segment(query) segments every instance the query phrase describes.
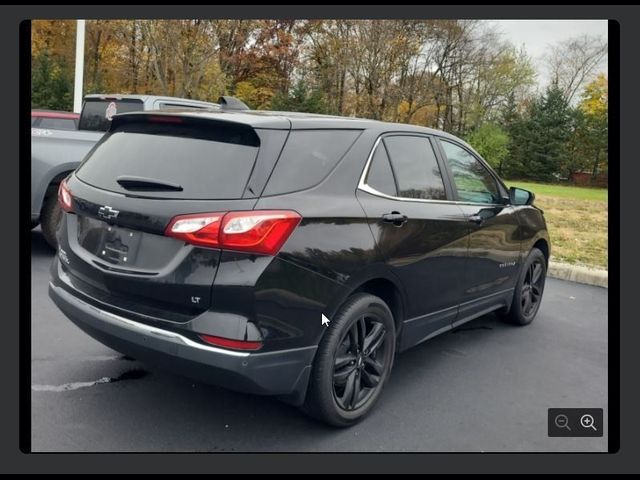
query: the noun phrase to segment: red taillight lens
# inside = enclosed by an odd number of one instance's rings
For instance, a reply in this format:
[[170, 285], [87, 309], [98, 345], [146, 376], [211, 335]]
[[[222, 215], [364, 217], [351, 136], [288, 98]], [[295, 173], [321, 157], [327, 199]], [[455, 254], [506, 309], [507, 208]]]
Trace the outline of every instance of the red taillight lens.
[[206, 342], [212, 345], [239, 350], [243, 350], [252, 351], [259, 350], [262, 346], [262, 342], [258, 341], [247, 341], [237, 340], [214, 336], [199, 334], [200, 338]]
[[279, 251], [301, 220], [301, 216], [294, 211], [268, 210], [261, 211], [244, 211], [224, 213], [208, 213], [189, 215], [181, 215], [173, 218], [165, 232], [169, 236], [182, 239], [189, 243], [202, 246], [274, 255]]
[[224, 248], [239, 250], [243, 250], [270, 255], [275, 255], [286, 241], [299, 223], [301, 219], [300, 215], [292, 211], [253, 211], [251, 212], [230, 212], [224, 217], [220, 233], [220, 241]]
[[173, 218], [169, 224], [165, 231], [166, 235], [181, 239], [189, 243], [196, 245], [210, 247], [219, 247], [219, 232], [221, 223], [224, 213], [210, 213], [206, 214], [180, 215]]
[[59, 184], [58, 195], [58, 200], [61, 207], [65, 212], [72, 212], [72, 196], [68, 187], [65, 179]]

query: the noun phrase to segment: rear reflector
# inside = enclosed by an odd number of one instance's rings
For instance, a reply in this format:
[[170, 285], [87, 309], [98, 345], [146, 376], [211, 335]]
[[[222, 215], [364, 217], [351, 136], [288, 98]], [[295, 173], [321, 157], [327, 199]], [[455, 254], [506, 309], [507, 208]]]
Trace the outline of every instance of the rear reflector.
[[65, 212], [72, 212], [72, 196], [68, 187], [65, 179], [59, 184], [58, 195], [58, 200], [61, 207]]
[[166, 229], [165, 234], [195, 245], [271, 255], [276, 255], [301, 220], [301, 216], [297, 212], [285, 210], [256, 211], [237, 211], [225, 213], [208, 213], [184, 215], [180, 215], [173, 218]]
[[221, 337], [199, 334], [200, 338], [209, 344], [221, 347], [234, 349], [239, 350], [243, 350], [252, 351], [259, 350], [262, 346], [262, 342], [256, 341], [245, 341], [229, 339]]

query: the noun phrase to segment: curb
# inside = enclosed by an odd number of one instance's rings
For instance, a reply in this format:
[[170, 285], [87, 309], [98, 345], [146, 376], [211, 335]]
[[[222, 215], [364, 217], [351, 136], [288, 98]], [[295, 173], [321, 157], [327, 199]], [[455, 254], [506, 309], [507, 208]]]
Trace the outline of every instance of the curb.
[[584, 266], [566, 264], [550, 261], [548, 269], [548, 276], [554, 278], [571, 281], [579, 283], [598, 286], [608, 288], [608, 271]]

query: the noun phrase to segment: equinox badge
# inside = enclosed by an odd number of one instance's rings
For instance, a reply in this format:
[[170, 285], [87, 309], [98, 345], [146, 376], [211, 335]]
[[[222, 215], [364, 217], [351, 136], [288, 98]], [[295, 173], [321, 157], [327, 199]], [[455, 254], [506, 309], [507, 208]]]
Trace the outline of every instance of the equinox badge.
[[120, 211], [114, 209], [109, 206], [102, 206], [98, 211], [98, 215], [103, 218], [107, 220], [114, 219], [117, 217], [120, 212]]

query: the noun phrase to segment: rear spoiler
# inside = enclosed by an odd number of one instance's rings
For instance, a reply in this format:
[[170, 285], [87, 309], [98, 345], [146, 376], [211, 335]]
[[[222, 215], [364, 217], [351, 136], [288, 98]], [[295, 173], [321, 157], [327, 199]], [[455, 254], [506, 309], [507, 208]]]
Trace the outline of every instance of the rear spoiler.
[[208, 140], [258, 147], [260, 146], [260, 139], [255, 130], [251, 125], [244, 123], [231, 121], [224, 119], [150, 111], [146, 112], [128, 112], [114, 116], [108, 132], [113, 132], [117, 130], [133, 133], [157, 134], [171, 136], [188, 137], [197, 139]]

